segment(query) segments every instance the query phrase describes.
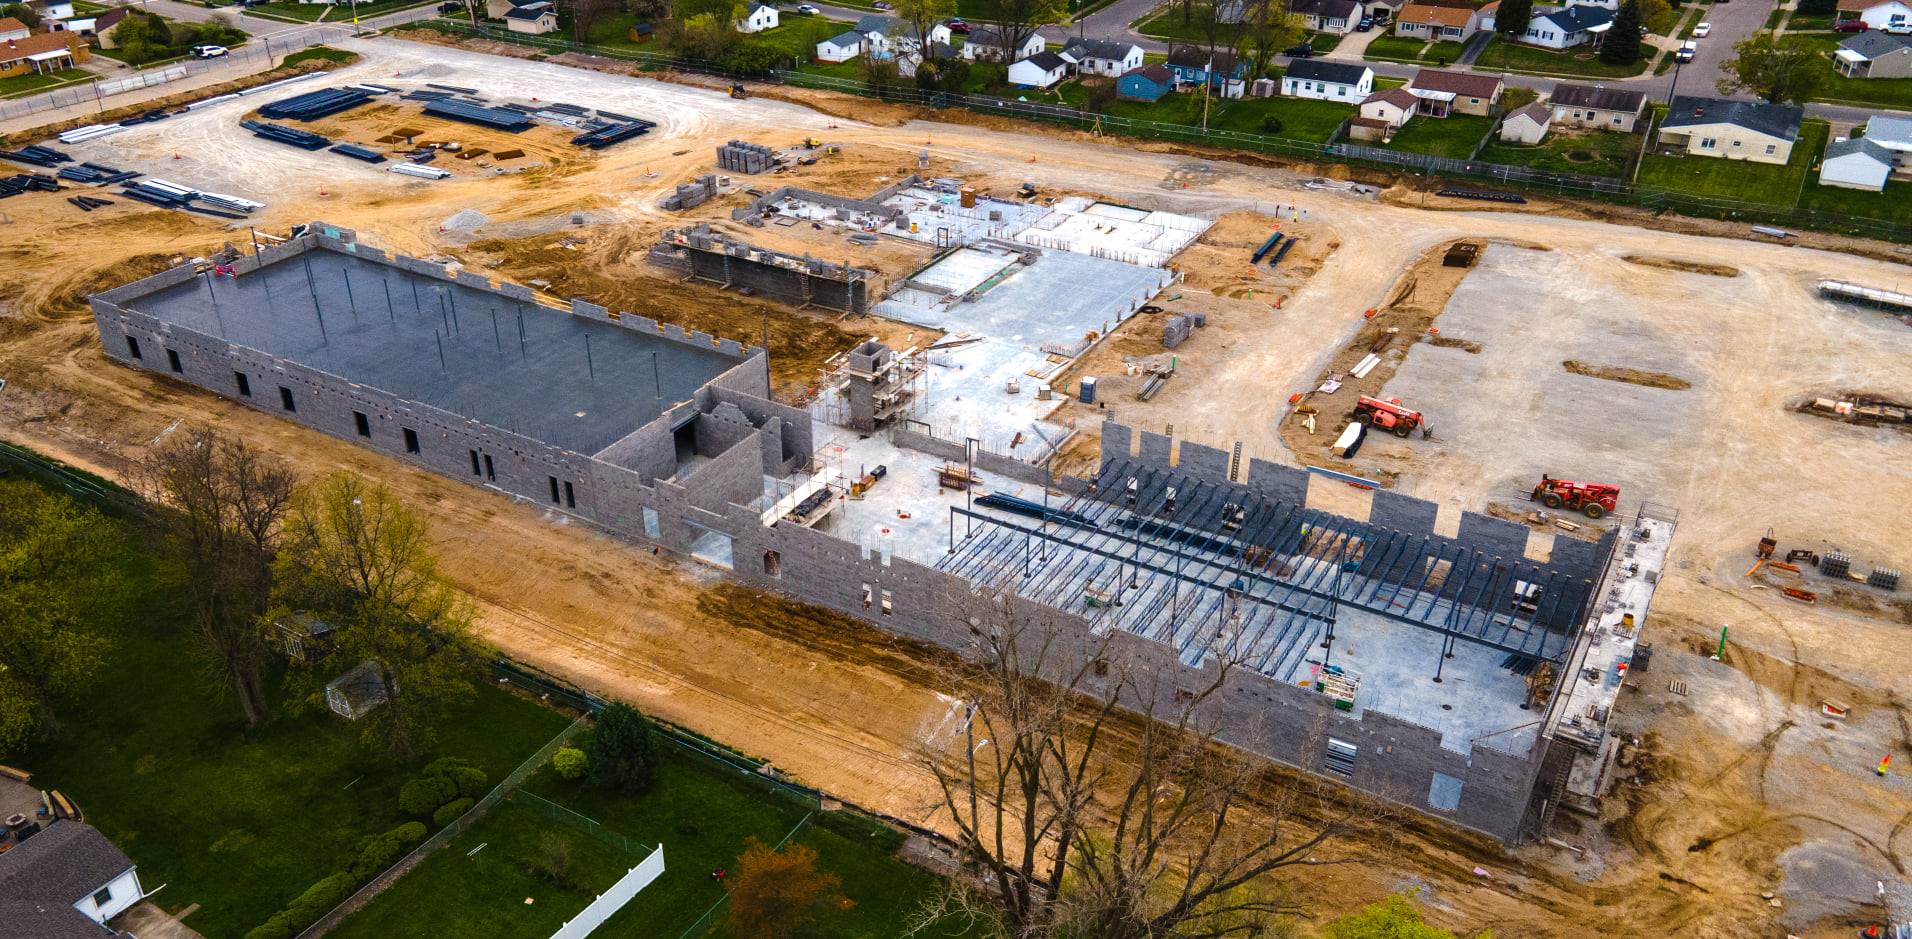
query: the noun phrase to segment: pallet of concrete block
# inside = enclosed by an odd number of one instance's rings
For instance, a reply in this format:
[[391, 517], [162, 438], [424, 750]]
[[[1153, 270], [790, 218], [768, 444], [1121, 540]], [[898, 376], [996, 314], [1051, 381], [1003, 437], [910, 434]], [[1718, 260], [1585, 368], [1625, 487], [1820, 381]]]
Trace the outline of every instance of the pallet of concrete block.
[[679, 184], [673, 193], [662, 200], [661, 207], [668, 211], [682, 211], [697, 207], [715, 195], [718, 189], [717, 178], [714, 174], [709, 174], [691, 183]]
[[415, 163], [399, 163], [389, 167], [389, 171], [422, 179], [439, 180], [450, 178], [453, 174], [444, 170]]
[[1188, 338], [1193, 328], [1193, 322], [1188, 316], [1178, 315], [1169, 317], [1165, 322], [1162, 343], [1165, 348], [1173, 349], [1177, 347]]
[[749, 174], [755, 174], [769, 171], [774, 165], [774, 154], [770, 147], [739, 140], [733, 140], [718, 148], [717, 153], [718, 166], [722, 169]]

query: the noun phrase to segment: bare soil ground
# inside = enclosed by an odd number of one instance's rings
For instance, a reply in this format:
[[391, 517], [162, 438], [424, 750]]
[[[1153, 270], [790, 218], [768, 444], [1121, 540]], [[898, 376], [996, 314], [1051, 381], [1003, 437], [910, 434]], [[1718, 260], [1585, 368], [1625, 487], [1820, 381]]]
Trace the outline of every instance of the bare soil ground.
[[1684, 390], [1691, 387], [1691, 382], [1673, 375], [1621, 366], [1600, 365], [1569, 359], [1561, 363], [1565, 370], [1574, 374], [1637, 385], [1675, 390]]
[[[1107, 414], [1271, 460], [1296, 460], [1275, 421], [1286, 398], [1340, 368], [1412, 276], [1393, 382], [1434, 404], [1435, 440], [1385, 441], [1374, 457], [1412, 495], [1478, 511], [1548, 469], [1625, 482], [1629, 511], [1643, 497], [1680, 506], [1682, 527], [1646, 629], [1659, 654], [1621, 697], [1620, 730], [1637, 740], [1600, 818], [1566, 817], [1562, 841], [1507, 854], [1411, 814], [1392, 832], [1346, 845], [1359, 864], [1305, 869], [1293, 885], [1310, 914], [1325, 917], [1393, 890], [1417, 886], [1437, 923], [1513, 936], [1849, 936], [1884, 879], [1904, 915], [1912, 789], [1871, 772], [1884, 752], [1907, 764], [1903, 610], [1868, 594], [1802, 606], [1745, 573], [1754, 539], [1772, 525], [1786, 547], [1836, 545], [1869, 562], [1906, 567], [1912, 535], [1880, 508], [1912, 501], [1903, 433], [1816, 420], [1786, 409], [1801, 387], [1860, 387], [1912, 401], [1912, 336], [1895, 320], [1818, 301], [1809, 285], [1819, 277], [1891, 285], [1895, 247], [1811, 237], [1806, 248], [1715, 237], [1738, 227], [1695, 220], [1652, 231], [1538, 203], [1510, 211], [1398, 192], [1378, 201], [1303, 186], [1312, 173], [1216, 159], [1185, 191], [1191, 149], [1101, 141], [987, 119], [932, 124], [867, 101], [815, 95], [839, 117], [772, 100], [729, 101], [721, 93], [381, 39], [353, 44], [368, 60], [343, 72], [360, 81], [410, 76], [490, 88], [564, 87], [662, 122], [659, 132], [602, 154], [560, 182], [521, 175], [414, 185], [382, 174], [347, 174], [324, 192], [235, 127], [244, 108], [174, 117], [164, 131], [196, 143], [179, 161], [139, 128], [103, 140], [87, 158], [132, 154], [135, 170], [239, 183], [229, 191], [266, 196], [257, 224], [270, 231], [317, 217], [356, 229], [376, 245], [420, 255], [463, 255], [476, 266], [737, 338], [761, 334], [768, 310], [780, 387], [800, 390], [815, 363], [885, 326], [812, 317], [742, 298], [657, 281], [632, 256], [681, 218], [655, 209], [670, 186], [710, 170], [712, 147], [735, 136], [781, 145], [814, 133], [846, 144], [844, 162], [788, 175], [863, 193], [929, 149], [939, 173], [1056, 192], [1093, 189], [1117, 201], [1224, 218], [1213, 238], [1187, 254], [1184, 299], [1164, 305], [1211, 314], [1187, 346], [1188, 367], [1147, 407], [1119, 394]], [[102, 357], [81, 301], [85, 294], [245, 236], [210, 219], [122, 205], [80, 218], [56, 193], [8, 199], [0, 272], [0, 434], [113, 477], [177, 421], [213, 423], [282, 455], [310, 474], [346, 469], [386, 480], [431, 520], [445, 568], [479, 607], [479, 634], [506, 652], [771, 759], [787, 773], [858, 803], [936, 826], [928, 780], [907, 755], [951, 706], [902, 645], [878, 632], [728, 585], [707, 568], [673, 563], [539, 509], [459, 485]], [[1416, 272], [1457, 239], [1550, 247], [1457, 291]], [[1321, 246], [1306, 279], [1244, 267], [1280, 206], [1300, 206], [1315, 226], [1285, 266]], [[1679, 374], [1695, 387], [1678, 392], [1570, 375], [1557, 364], [1570, 357]], [[1676, 258], [1739, 269], [1734, 278], [1632, 264], [1623, 255]], [[1468, 286], [1543, 268], [1545, 275], [1453, 308]], [[1149, 353], [1146, 315], [1108, 343], [1111, 356]], [[445, 218], [469, 208], [491, 220], [473, 234], [441, 232]], [[1335, 486], [1336, 510], [1361, 517], [1363, 494]], [[1725, 662], [1709, 660], [1722, 623], [1732, 628]], [[1843, 722], [1820, 714], [1822, 697], [1852, 706]], [[1439, 315], [1444, 341], [1414, 342]], [[1080, 436], [1066, 455], [1093, 452], [1093, 436]]]

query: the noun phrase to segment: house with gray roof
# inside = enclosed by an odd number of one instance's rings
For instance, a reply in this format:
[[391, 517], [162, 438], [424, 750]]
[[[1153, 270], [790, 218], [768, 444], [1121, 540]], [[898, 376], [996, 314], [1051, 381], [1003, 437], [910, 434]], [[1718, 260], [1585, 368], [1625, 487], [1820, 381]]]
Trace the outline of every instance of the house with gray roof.
[[1116, 77], [1143, 66], [1144, 54], [1142, 48], [1134, 43], [1119, 40], [1073, 37], [1065, 43], [1059, 54], [1081, 74], [1095, 74]]
[[1013, 41], [996, 27], [979, 26], [973, 28], [965, 38], [961, 51], [964, 58], [970, 60], [1009, 62], [1019, 61], [1042, 51], [1046, 46], [1046, 42], [1042, 36], [1033, 31], [1019, 40]]
[[1680, 96], [1675, 98], [1658, 132], [1658, 145], [1690, 155], [1773, 164], [1786, 164], [1797, 139], [1803, 112], [1801, 107], [1723, 99]]
[[1894, 152], [1866, 138], [1853, 137], [1831, 142], [1826, 148], [1822, 161], [1818, 180], [1820, 185], [1879, 192], [1883, 190], [1894, 166]]
[[1373, 92], [1374, 74], [1371, 68], [1360, 64], [1311, 59], [1297, 59], [1289, 64], [1282, 75], [1281, 92], [1283, 96], [1335, 101], [1357, 104], [1365, 99]]
[[1548, 96], [1555, 124], [1570, 127], [1596, 128], [1626, 133], [1633, 132], [1646, 104], [1646, 94], [1640, 91], [1591, 85], [1559, 83]]
[[25, 839], [12, 843], [0, 856], [0, 934], [47, 939], [98, 939], [119, 934], [106, 923], [139, 902], [144, 895], [132, 860], [95, 828], [72, 819], [60, 819]]
[[1902, 173], [1912, 172], [1912, 118], [1889, 115], [1873, 115], [1864, 126], [1863, 138], [1893, 153], [1895, 171]]
[[1842, 39], [1833, 55], [1833, 63], [1840, 74], [1849, 78], [1895, 78], [1912, 77], [1912, 35], [1867, 30]]
[[818, 42], [815, 51], [815, 60], [821, 63], [838, 63], [848, 61], [861, 54], [863, 47], [863, 35], [852, 30]]

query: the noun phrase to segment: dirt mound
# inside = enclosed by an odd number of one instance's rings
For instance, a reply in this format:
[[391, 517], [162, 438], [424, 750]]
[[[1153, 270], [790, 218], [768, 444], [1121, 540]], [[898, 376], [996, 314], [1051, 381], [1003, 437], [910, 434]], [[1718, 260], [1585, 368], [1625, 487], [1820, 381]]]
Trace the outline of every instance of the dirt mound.
[[1624, 261], [1643, 266], [1728, 278], [1737, 277], [1741, 272], [1732, 266], [1644, 255], [1629, 254], [1622, 257]]
[[1673, 390], [1686, 390], [1692, 388], [1689, 381], [1668, 374], [1617, 366], [1596, 365], [1574, 360], [1564, 360], [1561, 366], [1570, 373], [1612, 381]]

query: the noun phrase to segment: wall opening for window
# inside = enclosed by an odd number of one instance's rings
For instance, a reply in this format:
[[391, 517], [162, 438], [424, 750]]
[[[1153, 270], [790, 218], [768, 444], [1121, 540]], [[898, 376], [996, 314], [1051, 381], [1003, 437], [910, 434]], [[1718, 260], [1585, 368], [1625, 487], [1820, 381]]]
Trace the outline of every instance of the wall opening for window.
[[234, 373], [235, 382], [239, 394], [244, 397], [250, 397], [251, 395], [249, 380], [248, 376], [242, 372], [236, 371]]
[[369, 417], [364, 412], [354, 411], [353, 413], [355, 429], [359, 436], [369, 438], [371, 435], [371, 426], [369, 422]]
[[402, 431], [405, 449], [407, 453], [416, 454], [420, 453], [420, 445], [418, 436], [415, 430], [405, 427]]
[[764, 573], [772, 577], [781, 578], [780, 554], [774, 550], [765, 551], [763, 562]]
[[127, 336], [126, 339], [129, 353], [132, 358], [136, 360], [144, 359], [138, 339], [132, 336]]
[[483, 455], [484, 472], [485, 478], [489, 481], [496, 482], [496, 476], [492, 456], [488, 453]]
[[661, 540], [661, 525], [660, 518], [656, 510], [650, 507], [642, 507], [642, 522], [644, 531], [647, 537], [657, 540]]
[[893, 593], [888, 590], [882, 590], [880, 596], [880, 607], [882, 615], [891, 615], [894, 610]]
[[1454, 811], [1458, 808], [1464, 784], [1460, 779], [1436, 772], [1432, 776], [1428, 800], [1429, 806], [1439, 811]]
[[559, 480], [554, 476], [548, 476], [550, 499], [553, 504], [561, 504]]
[[1354, 775], [1358, 747], [1354, 744], [1329, 737], [1325, 750], [1324, 767], [1327, 771], [1347, 777]]
[[693, 558], [727, 570], [733, 569], [733, 539], [728, 535], [715, 531], [703, 529], [692, 545], [691, 554]]
[[474, 476], [481, 476], [483, 475], [480, 463], [480, 456], [477, 450], [473, 449], [468, 451], [471, 465], [471, 469]]
[[113, 899], [113, 895], [110, 884], [99, 889], [91, 898], [97, 907], [103, 908], [110, 904]]
[[293, 393], [288, 387], [280, 386], [279, 389], [282, 408], [288, 412], [296, 412], [296, 406]]
[[167, 356], [169, 367], [174, 373], [183, 373], [183, 364], [177, 350], [167, 349]]
[[864, 609], [870, 609], [873, 604], [873, 599], [874, 595], [872, 586], [866, 582], [861, 585], [861, 601]]
[[564, 481], [563, 486], [565, 505], [569, 508], [576, 508], [576, 503], [573, 485], [572, 481]]

